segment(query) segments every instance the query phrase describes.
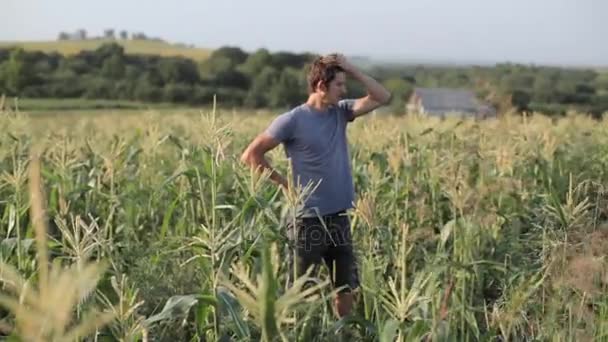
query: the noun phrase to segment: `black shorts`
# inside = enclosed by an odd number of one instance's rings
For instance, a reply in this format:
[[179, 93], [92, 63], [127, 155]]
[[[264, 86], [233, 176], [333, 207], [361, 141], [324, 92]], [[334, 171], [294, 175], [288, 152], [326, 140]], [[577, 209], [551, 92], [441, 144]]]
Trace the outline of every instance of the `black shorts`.
[[332, 284], [336, 288], [340, 288], [339, 292], [348, 292], [359, 287], [358, 269], [352, 241], [350, 221], [344, 212], [323, 216], [324, 225], [318, 217], [296, 219], [294, 229], [293, 224], [289, 224], [289, 236], [293, 243], [294, 249], [290, 254], [291, 267], [295, 267], [296, 277], [305, 274], [307, 269], [312, 265], [318, 272], [318, 266], [324, 263], [328, 268]]

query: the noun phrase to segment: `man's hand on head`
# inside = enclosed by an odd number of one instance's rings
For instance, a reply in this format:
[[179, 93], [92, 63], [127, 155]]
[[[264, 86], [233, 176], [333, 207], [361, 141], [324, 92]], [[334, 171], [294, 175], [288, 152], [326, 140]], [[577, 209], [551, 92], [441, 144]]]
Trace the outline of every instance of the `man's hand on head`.
[[349, 73], [355, 70], [355, 66], [351, 64], [343, 54], [333, 53], [335, 54], [330, 54], [323, 57], [322, 61], [326, 63], [334, 63], [340, 66], [345, 72]]

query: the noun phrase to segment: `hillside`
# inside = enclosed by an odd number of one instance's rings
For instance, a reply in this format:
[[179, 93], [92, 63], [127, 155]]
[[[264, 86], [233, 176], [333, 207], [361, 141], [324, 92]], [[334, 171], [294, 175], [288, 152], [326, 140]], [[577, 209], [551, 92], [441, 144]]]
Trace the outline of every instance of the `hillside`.
[[165, 42], [149, 40], [108, 40], [98, 39], [96, 40], [86, 40], [44, 41], [12, 42], [0, 42], [0, 47], [19, 46], [29, 51], [58, 52], [66, 56], [75, 54], [83, 50], [94, 50], [104, 43], [115, 42], [123, 46], [127, 54], [151, 54], [165, 56], [181, 56], [197, 60], [202, 60], [207, 58], [211, 54], [211, 49], [195, 48]]

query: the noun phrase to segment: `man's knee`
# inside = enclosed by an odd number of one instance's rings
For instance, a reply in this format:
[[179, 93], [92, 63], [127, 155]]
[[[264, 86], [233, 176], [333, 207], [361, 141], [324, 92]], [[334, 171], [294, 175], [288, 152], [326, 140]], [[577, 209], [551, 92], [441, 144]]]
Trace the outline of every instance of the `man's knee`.
[[337, 294], [335, 301], [337, 315], [341, 318], [351, 313], [353, 306], [353, 293], [349, 291], [350, 292], [341, 292]]

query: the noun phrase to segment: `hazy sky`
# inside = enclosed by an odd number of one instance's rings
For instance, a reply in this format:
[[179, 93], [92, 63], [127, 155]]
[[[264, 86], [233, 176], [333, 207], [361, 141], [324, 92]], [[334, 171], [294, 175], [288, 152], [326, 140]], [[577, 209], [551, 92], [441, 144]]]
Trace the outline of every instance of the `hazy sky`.
[[224, 45], [236, 45], [250, 51], [264, 46], [270, 50], [308, 51], [322, 53], [333, 51], [376, 57], [398, 57], [419, 60], [428, 58], [441, 61], [501, 62], [506, 61], [541, 64], [583, 64], [608, 65], [608, 0], [347, 0], [165, 0], [105, 0], [101, 1], [69, 0], [0, 0], [0, 40], [38, 40], [55, 39], [59, 31], [73, 31], [84, 27], [90, 34], [101, 35], [105, 28], [142, 32], [168, 40], [212, 48]]

